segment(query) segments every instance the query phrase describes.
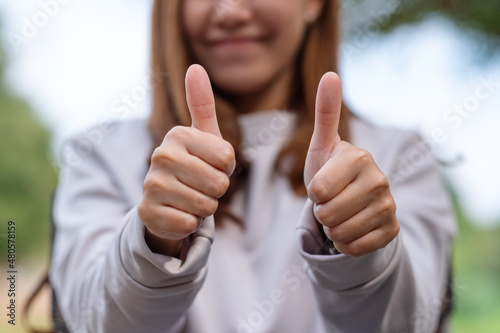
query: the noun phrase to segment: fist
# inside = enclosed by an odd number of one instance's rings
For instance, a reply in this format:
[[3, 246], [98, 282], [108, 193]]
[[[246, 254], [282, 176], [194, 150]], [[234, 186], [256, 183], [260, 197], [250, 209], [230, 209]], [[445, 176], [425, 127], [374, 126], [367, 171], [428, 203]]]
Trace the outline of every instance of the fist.
[[232, 146], [222, 138], [217, 121], [214, 98], [208, 75], [200, 65], [192, 65], [186, 73], [186, 85], [187, 103], [192, 119], [192, 127], [175, 126], [167, 133], [161, 145], [155, 149], [151, 159], [151, 166], [143, 185], [143, 196], [138, 206], [138, 214], [146, 228], [146, 241], [153, 251], [173, 256], [177, 254], [184, 239], [199, 229], [202, 219], [215, 213], [218, 206], [218, 200], [228, 189], [230, 176], [235, 168], [235, 154]]
[[313, 202], [313, 213], [317, 220], [323, 227], [325, 235], [333, 242], [336, 249], [344, 254], [357, 257], [373, 252], [388, 245], [397, 235], [400, 229], [395, 213], [396, 207], [390, 189], [388, 179], [377, 166], [371, 154], [367, 151], [353, 146], [347, 142], [341, 140], [338, 131], [341, 110], [342, 92], [340, 78], [334, 73], [326, 73], [319, 84], [316, 105], [315, 126], [307, 156], [304, 175], [308, 196]]

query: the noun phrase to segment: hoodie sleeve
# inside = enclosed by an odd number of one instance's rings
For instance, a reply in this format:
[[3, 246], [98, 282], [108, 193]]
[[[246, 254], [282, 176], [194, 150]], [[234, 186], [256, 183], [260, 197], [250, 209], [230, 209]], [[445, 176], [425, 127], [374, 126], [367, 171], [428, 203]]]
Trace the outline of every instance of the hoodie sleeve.
[[312, 281], [324, 324], [327, 332], [432, 332], [436, 330], [441, 309], [442, 298], [446, 287], [451, 245], [455, 231], [455, 225], [452, 207], [432, 156], [416, 135], [406, 135], [398, 140], [401, 144], [387, 160], [393, 161], [389, 167], [384, 168], [391, 182], [391, 191], [397, 206], [397, 217], [401, 227], [401, 232], [387, 247], [361, 257], [355, 258], [340, 254], [326, 254], [324, 243], [312, 211], [312, 202], [308, 200], [297, 228], [299, 251], [307, 263], [309, 277]]
[[130, 209], [102, 151], [96, 148], [84, 157], [76, 139], [68, 144], [64, 151], [66, 165], [62, 169], [54, 204], [55, 236], [50, 278], [61, 312], [70, 332], [137, 332], [141, 331], [174, 333], [181, 332], [185, 324], [187, 311], [203, 283], [206, 273], [206, 265], [214, 233], [213, 217], [206, 218], [198, 232], [194, 234], [185, 261], [152, 253], [145, 242], [145, 228], [137, 214], [136, 207]]

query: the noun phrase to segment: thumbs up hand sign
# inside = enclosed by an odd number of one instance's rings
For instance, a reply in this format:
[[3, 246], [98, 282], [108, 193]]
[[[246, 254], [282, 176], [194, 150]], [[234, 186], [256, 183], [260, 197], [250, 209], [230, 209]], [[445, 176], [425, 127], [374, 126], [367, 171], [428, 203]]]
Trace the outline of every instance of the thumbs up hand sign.
[[230, 176], [235, 168], [235, 154], [232, 146], [222, 138], [217, 121], [214, 98], [209, 78], [204, 69], [198, 65], [193, 65], [188, 70], [186, 76], [186, 90], [188, 107], [192, 118], [192, 127], [177, 126], [171, 129], [166, 135], [161, 145], [155, 149], [151, 159], [151, 166], [144, 182], [144, 192], [137, 211], [146, 228], [146, 241], [153, 252], [174, 256], [178, 255], [183, 240], [200, 228], [202, 218], [214, 214], [218, 206], [218, 200], [228, 189]]
[[399, 233], [399, 224], [395, 215], [395, 203], [391, 194], [387, 177], [380, 171], [370, 153], [341, 140], [338, 130], [341, 108], [342, 93], [340, 78], [334, 73], [326, 73], [319, 84], [316, 103], [316, 113], [315, 126], [306, 161], [304, 175], [308, 196], [314, 203], [313, 212], [316, 218], [322, 225], [326, 236], [331, 240], [338, 251], [347, 255], [358, 257], [375, 251], [388, 245]]

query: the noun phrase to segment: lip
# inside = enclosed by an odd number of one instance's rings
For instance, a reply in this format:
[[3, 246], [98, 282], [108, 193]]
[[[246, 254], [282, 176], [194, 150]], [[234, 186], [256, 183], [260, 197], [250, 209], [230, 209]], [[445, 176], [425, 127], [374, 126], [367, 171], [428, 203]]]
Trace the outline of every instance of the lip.
[[214, 40], [210, 42], [210, 45], [215, 47], [230, 48], [240, 48], [249, 46], [257, 44], [263, 41], [262, 40], [261, 38], [253, 37], [228, 37], [226, 38], [222, 38]]

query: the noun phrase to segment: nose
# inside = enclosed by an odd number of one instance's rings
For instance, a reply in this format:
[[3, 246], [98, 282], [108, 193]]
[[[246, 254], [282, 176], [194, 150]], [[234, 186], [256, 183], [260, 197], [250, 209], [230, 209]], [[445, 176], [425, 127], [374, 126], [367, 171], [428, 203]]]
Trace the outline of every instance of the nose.
[[252, 12], [247, 0], [214, 0], [214, 16], [216, 21], [219, 25], [229, 29], [233, 29], [245, 24], [250, 20], [252, 16]]

